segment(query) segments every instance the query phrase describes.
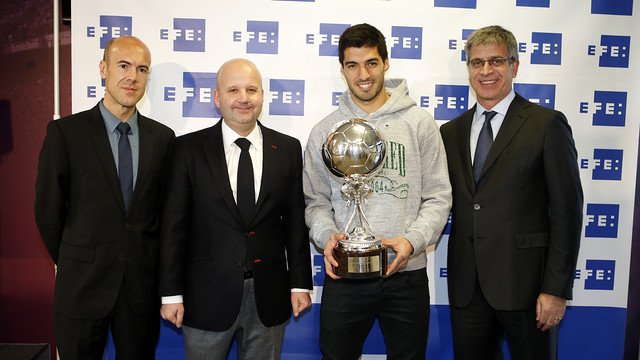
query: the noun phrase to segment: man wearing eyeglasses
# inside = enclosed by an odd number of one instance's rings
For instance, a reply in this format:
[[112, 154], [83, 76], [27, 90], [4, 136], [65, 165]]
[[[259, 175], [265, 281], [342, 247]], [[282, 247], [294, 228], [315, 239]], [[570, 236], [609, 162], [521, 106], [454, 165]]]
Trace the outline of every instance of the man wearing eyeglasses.
[[555, 330], [564, 316], [566, 303], [572, 296], [572, 283], [576, 266], [581, 232], [583, 197], [577, 165], [577, 156], [570, 126], [562, 113], [532, 103], [515, 93], [512, 86], [519, 67], [516, 39], [511, 32], [499, 26], [488, 26], [475, 31], [467, 40], [465, 48], [470, 84], [476, 94], [477, 104], [459, 117], [443, 125], [441, 131], [447, 154], [450, 179], [453, 190], [452, 227], [448, 247], [448, 284], [455, 359], [493, 359], [498, 356], [501, 337], [506, 337], [512, 359], [555, 359], [557, 334]]

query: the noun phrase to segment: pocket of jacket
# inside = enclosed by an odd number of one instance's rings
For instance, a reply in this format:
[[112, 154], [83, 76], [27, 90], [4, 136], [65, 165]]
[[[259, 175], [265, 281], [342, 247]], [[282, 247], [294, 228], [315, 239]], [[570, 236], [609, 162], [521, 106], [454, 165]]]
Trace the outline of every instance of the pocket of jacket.
[[66, 243], [62, 242], [60, 246], [60, 256], [63, 257], [79, 261], [90, 263], [94, 262], [95, 258], [95, 250], [91, 248], [81, 247], [76, 246]]
[[543, 233], [526, 233], [516, 234], [516, 247], [519, 248], [549, 247], [549, 234], [545, 232]]

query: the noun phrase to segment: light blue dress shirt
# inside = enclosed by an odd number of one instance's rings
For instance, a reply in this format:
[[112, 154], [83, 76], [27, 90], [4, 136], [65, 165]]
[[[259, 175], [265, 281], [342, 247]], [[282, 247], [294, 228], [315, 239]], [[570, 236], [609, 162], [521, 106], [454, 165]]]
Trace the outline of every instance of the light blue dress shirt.
[[[120, 121], [119, 119], [107, 110], [102, 101], [100, 101], [99, 108], [103, 118], [112, 152], [116, 167], [118, 169], [119, 160], [118, 151], [118, 145], [120, 134], [116, 129]], [[138, 171], [140, 142], [139, 139], [138, 114], [137, 109], [132, 116], [127, 121], [131, 128], [131, 135], [128, 135], [132, 153], [133, 171], [133, 185], [135, 190]]]

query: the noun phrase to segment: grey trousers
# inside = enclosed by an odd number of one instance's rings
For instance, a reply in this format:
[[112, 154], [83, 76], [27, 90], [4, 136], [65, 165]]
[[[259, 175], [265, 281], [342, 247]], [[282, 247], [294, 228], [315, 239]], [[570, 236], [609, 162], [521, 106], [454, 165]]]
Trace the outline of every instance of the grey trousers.
[[182, 325], [186, 360], [226, 360], [232, 339], [237, 338], [238, 344], [237, 360], [270, 359], [279, 360], [284, 336], [285, 323], [269, 327], [265, 327], [259, 319], [255, 302], [253, 279], [246, 279], [244, 283], [243, 299], [239, 313], [234, 323], [228, 330], [219, 332], [202, 330]]

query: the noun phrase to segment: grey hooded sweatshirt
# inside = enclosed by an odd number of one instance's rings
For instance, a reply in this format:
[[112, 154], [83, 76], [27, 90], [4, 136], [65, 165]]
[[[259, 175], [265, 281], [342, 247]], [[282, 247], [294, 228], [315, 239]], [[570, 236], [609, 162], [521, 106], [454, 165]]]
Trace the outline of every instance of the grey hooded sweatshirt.
[[373, 180], [374, 191], [364, 204], [364, 212], [377, 239], [403, 236], [412, 244], [414, 251], [404, 271], [414, 270], [426, 267], [427, 261], [425, 249], [430, 245], [436, 243], [449, 216], [452, 199], [445, 152], [437, 124], [428, 112], [418, 107], [409, 96], [406, 81], [402, 79], [387, 79], [384, 84], [389, 97], [385, 104], [373, 113], [367, 114], [352, 99], [349, 91], [345, 91], [339, 98], [339, 108], [314, 126], [310, 134], [305, 153], [303, 181], [306, 206], [305, 215], [306, 223], [310, 230], [310, 237], [318, 247], [324, 248], [332, 233], [343, 232], [352, 210], [343, 199], [340, 191], [343, 181], [329, 172], [322, 159], [322, 146], [334, 125], [341, 121], [354, 118], [362, 118], [374, 124], [381, 132], [387, 146], [387, 156], [382, 169]]

